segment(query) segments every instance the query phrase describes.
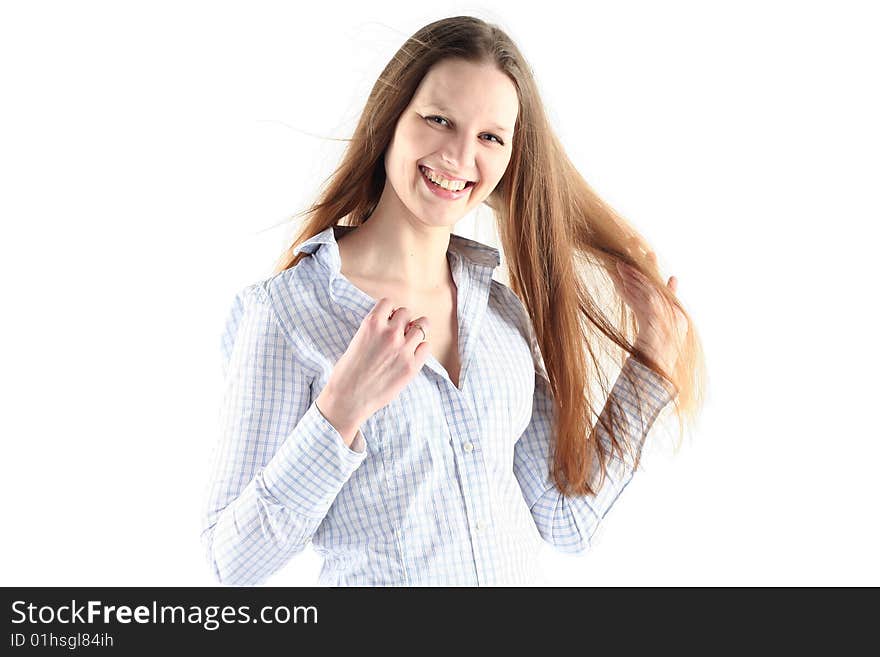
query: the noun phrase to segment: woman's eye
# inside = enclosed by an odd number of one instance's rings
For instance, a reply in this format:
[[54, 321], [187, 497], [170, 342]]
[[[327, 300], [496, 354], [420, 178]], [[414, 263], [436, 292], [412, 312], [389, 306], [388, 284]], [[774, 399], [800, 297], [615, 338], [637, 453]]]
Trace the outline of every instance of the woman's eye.
[[[437, 119], [440, 121], [446, 121], [448, 124], [448, 120], [440, 116], [433, 115], [425, 117], [426, 120], [437, 123], [432, 120]], [[503, 145], [503, 141], [495, 135], [487, 133], [487, 135], [495, 139], [496, 143]]]

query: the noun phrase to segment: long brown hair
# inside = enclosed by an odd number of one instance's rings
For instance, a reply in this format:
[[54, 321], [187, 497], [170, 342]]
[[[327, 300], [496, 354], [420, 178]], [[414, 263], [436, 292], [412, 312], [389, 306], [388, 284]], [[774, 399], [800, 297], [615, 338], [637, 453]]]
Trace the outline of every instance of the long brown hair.
[[[511, 287], [527, 311], [556, 404], [552, 476], [559, 490], [565, 495], [592, 495], [602, 486], [609, 457], [638, 452], [627, 440], [621, 405], [610, 394], [608, 379], [603, 376], [603, 355], [622, 365], [629, 354], [674, 384], [678, 392], [673, 403], [680, 430], [694, 421], [702, 403], [705, 368], [701, 344], [689, 315], [664, 283], [654, 261], [647, 256], [652, 250], [634, 227], [601, 200], [570, 162], [547, 119], [530, 66], [506, 33], [497, 26], [469, 15], [441, 19], [420, 29], [395, 53], [374, 85], [340, 164], [325, 182], [316, 202], [293, 217], [306, 216], [299, 233], [275, 267], [275, 274], [296, 265], [307, 253], [292, 253], [299, 243], [340, 222], [354, 227], [365, 222], [377, 206], [385, 184], [383, 157], [399, 119], [428, 69], [445, 58], [458, 58], [474, 63], [492, 62], [511, 79], [518, 93], [519, 111], [511, 158], [503, 177], [484, 203], [493, 210]], [[633, 312], [609, 283], [618, 260], [636, 267], [688, 318], [687, 338], [675, 372], [664, 372], [660, 365], [633, 345], [638, 324]], [[593, 405], [595, 383], [614, 412], [602, 416]], [[599, 416], [608, 417], [609, 444], [596, 439]], [[609, 295], [600, 302], [602, 289]]]

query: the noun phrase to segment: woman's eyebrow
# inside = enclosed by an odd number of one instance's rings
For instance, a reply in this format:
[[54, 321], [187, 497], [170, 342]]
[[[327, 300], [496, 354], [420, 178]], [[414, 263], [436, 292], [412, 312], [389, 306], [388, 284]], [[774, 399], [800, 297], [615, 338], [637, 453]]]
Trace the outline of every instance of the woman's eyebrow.
[[[447, 108], [441, 104], [436, 102], [429, 102], [424, 105], [430, 107], [447, 114], [454, 115], [455, 112]], [[507, 128], [496, 123], [489, 127], [499, 131], [509, 133], [513, 132]]]

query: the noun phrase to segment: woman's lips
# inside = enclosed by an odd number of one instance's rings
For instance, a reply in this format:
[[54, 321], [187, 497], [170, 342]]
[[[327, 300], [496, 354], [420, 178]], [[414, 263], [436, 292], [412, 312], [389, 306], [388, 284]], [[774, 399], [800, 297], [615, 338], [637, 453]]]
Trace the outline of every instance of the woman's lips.
[[424, 182], [424, 183], [433, 194], [441, 198], [449, 200], [456, 200], [469, 195], [470, 191], [475, 185], [471, 181], [463, 190], [452, 192], [454, 191], [447, 190], [433, 183], [429, 180], [421, 166], [419, 168], [420, 176]]
[[437, 169], [432, 168], [426, 165], [419, 165], [419, 169], [426, 169], [432, 172], [438, 176], [446, 179], [453, 182], [469, 182], [475, 184], [476, 181], [469, 181], [465, 179], [453, 176], [447, 172]]

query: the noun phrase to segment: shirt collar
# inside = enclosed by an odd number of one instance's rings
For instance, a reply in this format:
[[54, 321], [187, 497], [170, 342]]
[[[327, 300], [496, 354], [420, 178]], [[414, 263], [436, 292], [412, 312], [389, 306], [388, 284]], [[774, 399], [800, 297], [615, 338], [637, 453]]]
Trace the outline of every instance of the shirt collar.
[[[356, 228], [356, 226], [334, 225], [309, 238], [297, 246], [294, 250], [294, 254], [301, 252], [312, 254], [329, 266], [332, 273], [336, 275], [341, 269], [341, 261], [337, 242], [337, 238]], [[449, 251], [478, 266], [494, 269], [500, 264], [500, 254], [499, 249], [453, 233], [450, 237]], [[320, 249], [321, 245], [327, 245], [326, 249]]]

